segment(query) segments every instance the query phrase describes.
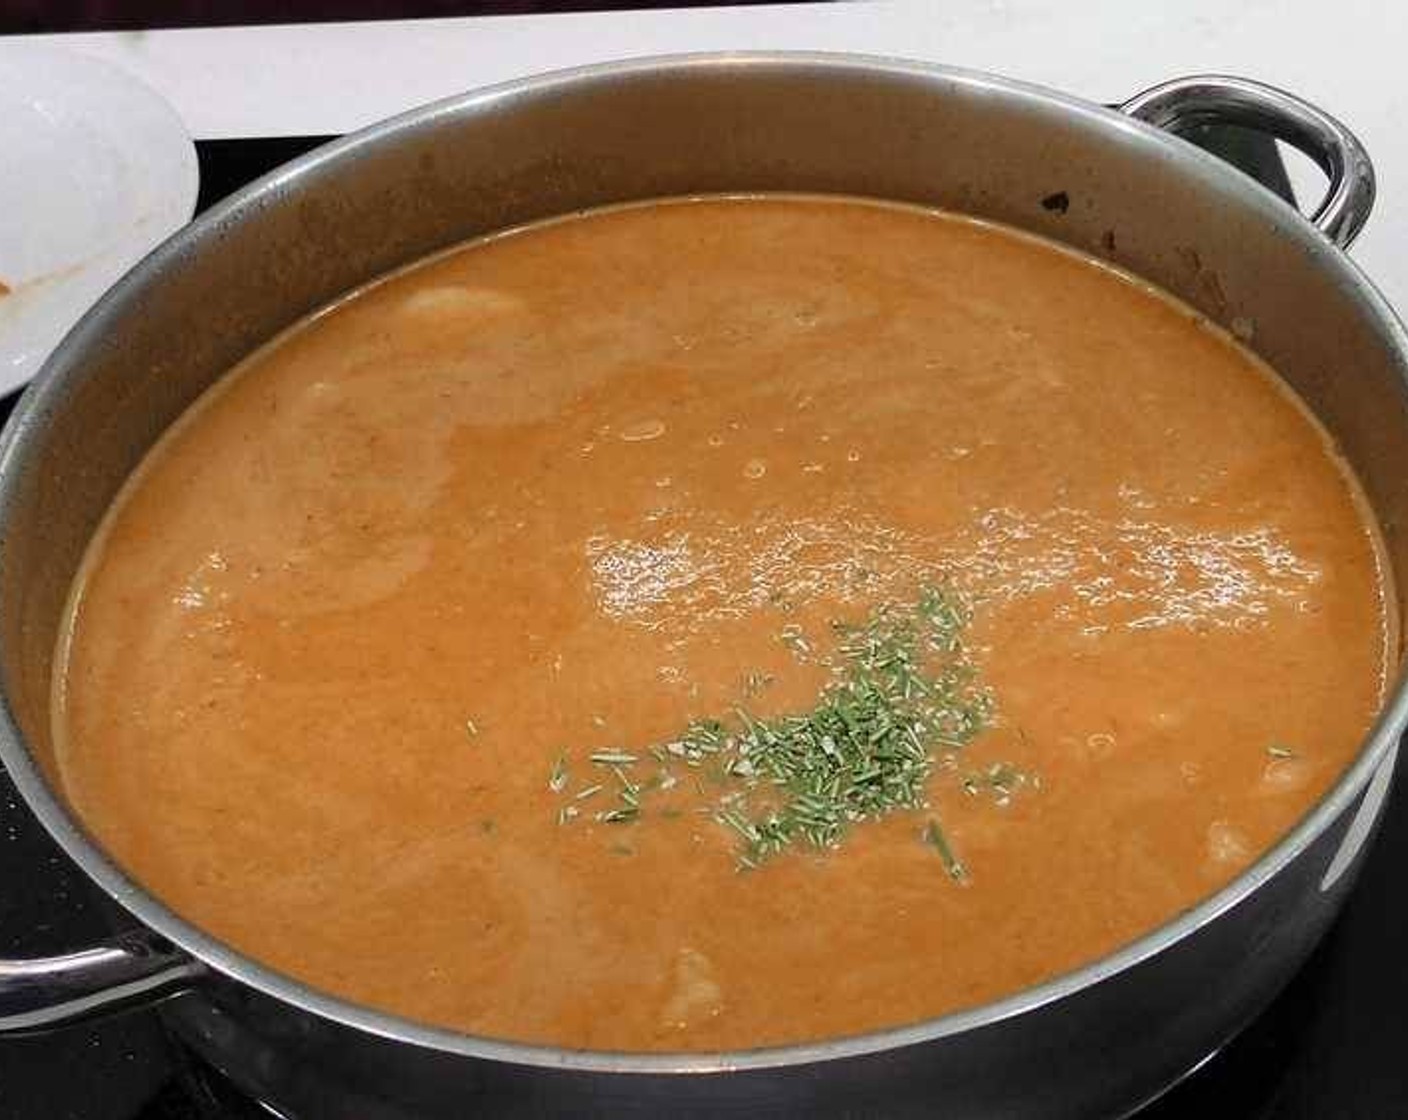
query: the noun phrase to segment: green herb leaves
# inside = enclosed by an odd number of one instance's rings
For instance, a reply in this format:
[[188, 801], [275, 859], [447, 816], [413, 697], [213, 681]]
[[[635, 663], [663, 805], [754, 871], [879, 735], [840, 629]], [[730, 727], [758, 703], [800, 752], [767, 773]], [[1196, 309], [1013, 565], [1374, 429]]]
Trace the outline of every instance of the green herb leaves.
[[951, 878], [960, 883], [968, 881], [968, 871], [955, 855], [937, 819], [931, 818], [926, 822], [922, 835], [925, 842], [935, 848]]
[[[992, 701], [978, 684], [960, 638], [970, 619], [966, 606], [952, 594], [925, 587], [914, 604], [877, 606], [862, 624], [833, 623], [834, 652], [823, 656], [797, 625], [789, 625], [778, 637], [799, 659], [816, 660], [832, 672], [811, 711], [764, 718], [740, 706], [724, 717], [692, 721], [677, 738], [639, 752], [611, 749], [589, 755], [592, 765], [612, 771], [620, 787], [617, 804], [594, 815], [603, 824], [640, 820], [645, 796], [672, 789], [679, 783], [673, 768], [694, 769], [711, 781], [695, 783], [703, 811], [737, 835], [739, 865], [750, 869], [795, 845], [834, 850], [855, 824], [899, 811], [925, 808], [927, 782], [937, 763], [963, 749], [992, 720]], [[923, 833], [955, 880], [966, 879], [967, 872], [953, 853], [936, 820], [930, 820]], [[1018, 777], [1003, 770], [989, 776], [992, 787], [1006, 795]], [[631, 776], [636, 765], [658, 765], [660, 774], [644, 785]], [[554, 779], [549, 788], [566, 792]]]
[[[740, 835], [739, 863], [751, 867], [799, 842], [826, 850], [839, 845], [852, 825], [899, 810], [923, 808], [927, 781], [939, 754], [956, 752], [966, 746], [991, 719], [989, 694], [977, 687], [959, 638], [968, 621], [967, 611], [956, 598], [927, 587], [912, 607], [879, 606], [862, 625], [834, 624], [836, 651], [827, 661], [834, 675], [810, 712], [763, 720], [736, 709], [736, 724], [711, 726], [712, 737], [720, 743], [721, 767], [739, 788], [719, 810], [718, 818]], [[781, 638], [796, 651], [799, 635], [790, 630]]]

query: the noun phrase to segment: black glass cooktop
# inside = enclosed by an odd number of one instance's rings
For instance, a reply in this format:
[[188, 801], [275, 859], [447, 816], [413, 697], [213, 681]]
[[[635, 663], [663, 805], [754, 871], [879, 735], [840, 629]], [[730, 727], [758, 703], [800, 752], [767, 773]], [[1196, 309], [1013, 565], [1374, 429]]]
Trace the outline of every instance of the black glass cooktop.
[[[1272, 1006], [1234, 1042], [1138, 1118], [1146, 1120], [1390, 1120], [1408, 1115], [1408, 799], [1401, 791], [1388, 804], [1382, 832], [1342, 918], [1308, 964]], [[0, 1042], [0, 1120], [266, 1120], [272, 1114], [248, 1099], [165, 1032], [154, 1013], [138, 1012], [101, 1023]], [[0, 959], [68, 951], [106, 933], [104, 920], [93, 904], [94, 891], [27, 812], [0, 769]], [[320, 138], [200, 142], [202, 209], [258, 175], [320, 142]], [[1288, 189], [1271, 151], [1225, 136], [1214, 143], [1278, 189]], [[0, 401], [0, 415], [12, 408], [11, 399]]]

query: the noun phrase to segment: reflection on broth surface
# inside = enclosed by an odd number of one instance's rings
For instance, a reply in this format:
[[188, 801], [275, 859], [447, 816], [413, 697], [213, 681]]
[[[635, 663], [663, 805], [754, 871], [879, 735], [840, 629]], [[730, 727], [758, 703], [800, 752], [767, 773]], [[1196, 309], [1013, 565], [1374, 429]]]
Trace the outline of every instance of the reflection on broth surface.
[[660, 203], [587, 214], [475, 243], [385, 280], [300, 325], [225, 378], [157, 447], [116, 504], [78, 582], [55, 712], [65, 789], [107, 847], [176, 909], [243, 951], [329, 991], [408, 1016], [491, 1036], [596, 1048], [697, 1050], [774, 1044], [904, 1023], [1000, 996], [1111, 951], [1222, 886], [1294, 823], [1351, 760], [1380, 700], [1392, 644], [1374, 531], [1352, 480], [1308, 415], [1261, 363], [1181, 305], [1104, 266], [997, 226], [862, 200], [770, 197]]

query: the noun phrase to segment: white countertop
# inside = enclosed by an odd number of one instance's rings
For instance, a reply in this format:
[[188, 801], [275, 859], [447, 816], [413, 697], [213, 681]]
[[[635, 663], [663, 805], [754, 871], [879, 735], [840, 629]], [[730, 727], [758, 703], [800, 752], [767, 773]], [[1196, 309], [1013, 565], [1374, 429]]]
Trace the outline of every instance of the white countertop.
[[876, 0], [869, 2], [232, 28], [0, 37], [0, 66], [10, 52], [55, 45], [112, 60], [150, 84], [174, 105], [196, 138], [341, 133], [429, 100], [530, 73], [607, 59], [693, 50], [777, 48], [839, 50], [895, 55], [989, 70], [1061, 88], [1097, 101], [1114, 102], [1168, 77], [1193, 72], [1235, 73], [1267, 81], [1307, 97], [1346, 122], [1366, 144], [1379, 172], [1380, 202], [1353, 254], [1398, 308], [1408, 308], [1408, 84], [1400, 72], [1408, 39], [1408, 7], [1389, 0], [1339, 0], [1330, 7], [1305, 0], [1182, 0], [1176, 5], [1108, 0]]

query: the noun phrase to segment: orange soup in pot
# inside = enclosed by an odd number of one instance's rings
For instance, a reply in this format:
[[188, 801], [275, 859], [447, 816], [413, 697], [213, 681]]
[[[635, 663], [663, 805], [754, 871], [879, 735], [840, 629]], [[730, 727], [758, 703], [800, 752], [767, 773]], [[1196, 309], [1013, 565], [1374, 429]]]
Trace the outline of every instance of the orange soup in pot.
[[78, 811], [117, 860], [185, 917], [267, 965], [356, 1002], [474, 1034], [579, 1048], [697, 1051], [795, 1042], [908, 1023], [1006, 995], [1112, 951], [1224, 886], [1292, 826], [1351, 762], [1378, 709], [1396, 647], [1376, 530], [1356, 483], [1323, 430], [1269, 368], [1183, 304], [1120, 271], [1016, 231], [943, 213], [856, 199], [763, 196], [669, 200], [577, 215], [476, 241], [388, 277], [306, 320], [233, 370], [161, 440], [115, 502], [75, 586], [53, 706], [63, 784]]

